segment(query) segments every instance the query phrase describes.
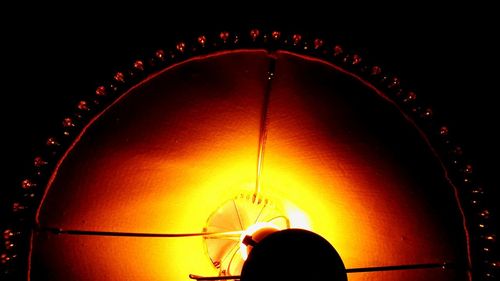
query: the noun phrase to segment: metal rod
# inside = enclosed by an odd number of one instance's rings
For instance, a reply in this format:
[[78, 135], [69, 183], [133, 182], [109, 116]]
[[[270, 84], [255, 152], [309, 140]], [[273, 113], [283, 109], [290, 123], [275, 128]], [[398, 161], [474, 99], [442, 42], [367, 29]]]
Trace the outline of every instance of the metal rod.
[[267, 135], [269, 119], [268, 114], [270, 99], [272, 82], [275, 76], [275, 72], [276, 58], [270, 54], [270, 61], [267, 76], [267, 81], [266, 88], [264, 94], [264, 98], [262, 107], [260, 128], [258, 149], [257, 160], [256, 183], [255, 190], [253, 196], [253, 200], [255, 200], [260, 192], [262, 181], [262, 174], [264, 158], [265, 148], [267, 139]]
[[346, 270], [347, 273], [374, 272], [381, 271], [409, 270], [423, 269], [440, 268], [445, 269], [453, 267], [453, 264], [449, 263], [426, 263], [425, 264], [421, 264], [399, 265], [386, 266], [374, 267], [352, 268]]
[[237, 280], [241, 279], [241, 276], [213, 276], [207, 277], [191, 274], [189, 274], [189, 278], [191, 279], [200, 280]]
[[[351, 273], [372, 272], [385, 271], [408, 270], [424, 269], [439, 268], [446, 269], [455, 266], [451, 263], [426, 263], [424, 264], [397, 265], [388, 266], [374, 267], [352, 268], [346, 269], [346, 273]], [[192, 279], [201, 281], [206, 280], [237, 280], [241, 279], [241, 276], [213, 276], [207, 277], [191, 274], [188, 276]]]
[[40, 232], [48, 232], [59, 235], [71, 235], [94, 236], [101, 236], [124, 237], [135, 237], [158, 238], [169, 238], [190, 237], [194, 237], [199, 236], [203, 237], [224, 236], [237, 236], [241, 235], [242, 231], [216, 232], [187, 233], [147, 233], [125, 232], [96, 231], [80, 230], [66, 230], [58, 228], [48, 227], [38, 227], [36, 230]]

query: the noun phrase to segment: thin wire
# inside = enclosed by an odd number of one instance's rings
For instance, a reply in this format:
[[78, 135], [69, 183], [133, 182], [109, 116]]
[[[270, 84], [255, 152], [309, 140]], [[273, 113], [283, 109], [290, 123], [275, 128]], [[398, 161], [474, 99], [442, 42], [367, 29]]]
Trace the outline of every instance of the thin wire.
[[191, 274], [189, 274], [189, 278], [191, 279], [200, 280], [238, 280], [242, 277], [240, 276], [215, 276], [207, 277]]
[[223, 240], [238, 241], [239, 243], [240, 239], [240, 234], [232, 236], [223, 235], [219, 236], [212, 235], [214, 236], [209, 236], [203, 237], [208, 240], [212, 239]]
[[231, 257], [228, 264], [227, 269], [228, 272], [231, 272], [231, 267], [232, 263], [235, 258], [235, 257], [241, 249], [239, 248], [241, 247], [238, 247], [231, 256]]
[[446, 269], [450, 268], [455, 266], [454, 265], [450, 263], [427, 263], [425, 264], [421, 264], [399, 265], [388, 266], [374, 267], [354, 268], [346, 269], [346, 273], [351, 273], [372, 272], [384, 271], [407, 270], [425, 269], [438, 268]]
[[231, 257], [229, 264], [234, 256], [234, 255], [240, 248], [239, 243], [235, 243], [230, 249], [224, 256], [220, 261], [221, 264], [223, 264], [229, 256], [230, 257]]
[[[454, 267], [454, 264], [450, 263], [427, 263], [425, 264], [396, 265], [390, 266], [374, 267], [354, 268], [346, 269], [346, 273], [353, 273], [370, 272], [385, 271], [406, 270], [427, 269], [438, 268], [442, 268], [443, 270], [448, 269]], [[213, 276], [207, 277], [191, 274], [190, 273], [189, 277], [196, 280], [200, 281], [207, 280], [237, 280], [241, 279], [241, 276]]]
[[268, 204], [264, 204], [255, 220], [254, 223], [255, 224], [257, 223], [264, 210]]
[[236, 212], [238, 220], [240, 227], [241, 230], [244, 230], [243, 224], [240, 216], [238, 208], [234, 199], [232, 200], [234, 208]]
[[274, 217], [269, 220], [268, 221], [268, 222], [272, 222], [272, 221], [277, 219], [281, 219], [285, 220], [286, 226], [286, 228], [290, 228], [291, 224], [290, 225], [290, 220], [285, 216], [282, 215]]
[[101, 236], [124, 237], [135, 237], [158, 238], [170, 238], [191, 237], [195, 237], [199, 236], [203, 237], [224, 236], [239, 236], [243, 231], [214, 232], [188, 233], [179, 233], [175, 234], [171, 233], [147, 233], [125, 232], [96, 231], [80, 230], [64, 230], [59, 228], [45, 227], [40, 227], [35, 230], [41, 232], [49, 232], [58, 235], [69, 235], [92, 236]]
[[262, 183], [262, 174], [264, 158], [265, 149], [267, 138], [267, 132], [269, 120], [268, 119], [268, 113], [270, 98], [272, 82], [275, 76], [276, 59], [273, 54], [269, 54], [270, 60], [268, 72], [266, 88], [264, 93], [264, 97], [261, 115], [260, 133], [259, 138], [258, 151], [257, 164], [256, 179], [255, 190], [252, 199], [254, 203], [260, 192], [261, 187]]

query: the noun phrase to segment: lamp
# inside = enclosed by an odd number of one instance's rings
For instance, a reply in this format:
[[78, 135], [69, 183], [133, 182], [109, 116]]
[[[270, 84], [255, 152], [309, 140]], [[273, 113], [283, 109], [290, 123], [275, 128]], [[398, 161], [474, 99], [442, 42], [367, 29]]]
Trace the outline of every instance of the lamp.
[[[471, 247], [471, 232], [465, 211], [470, 209], [461, 198], [463, 179], [469, 185], [470, 167], [460, 162], [460, 152], [448, 137], [448, 128], [433, 125], [433, 112], [418, 102], [415, 93], [402, 87], [397, 78], [387, 75], [378, 66], [370, 66], [358, 55], [345, 52], [340, 46], [300, 35], [253, 30], [246, 34], [221, 33], [216, 36], [201, 36], [192, 42], [180, 42], [171, 51], [159, 50], [152, 59], [136, 61], [128, 71], [117, 73], [111, 83], [97, 88], [95, 96], [78, 104], [77, 113], [64, 119], [62, 135], [47, 140], [48, 152], [35, 159], [39, 179], [28, 178], [21, 184], [27, 195], [23, 200], [40, 200], [35, 203], [17, 202], [16, 213], [31, 207], [36, 225], [22, 234], [29, 235], [28, 276], [33, 280], [178, 280], [192, 278], [237, 276], [251, 268], [246, 266], [244, 249], [256, 246], [271, 251], [291, 229], [302, 229], [305, 241], [327, 241], [338, 253], [350, 280], [470, 280], [472, 274], [488, 272], [481, 267], [474, 272], [472, 257], [490, 262]], [[257, 234], [264, 236], [252, 246], [243, 240]], [[466, 196], [476, 196], [482, 191], [475, 188]], [[11, 242], [9, 229], [4, 238]]]

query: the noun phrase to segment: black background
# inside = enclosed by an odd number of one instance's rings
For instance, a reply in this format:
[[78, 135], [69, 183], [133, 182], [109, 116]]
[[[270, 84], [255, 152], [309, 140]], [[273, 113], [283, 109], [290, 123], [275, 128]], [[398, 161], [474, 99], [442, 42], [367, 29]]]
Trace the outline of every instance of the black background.
[[[312, 33], [332, 38], [386, 70], [399, 75], [406, 87], [415, 89], [417, 96], [433, 106], [435, 112], [448, 121], [450, 131], [457, 143], [462, 144], [478, 175], [481, 183], [490, 190], [490, 205], [497, 205], [499, 196], [498, 164], [500, 139], [497, 134], [499, 116], [497, 97], [499, 93], [497, 82], [499, 60], [496, 21], [493, 7], [473, 6], [456, 4], [452, 7], [438, 7], [426, 5], [399, 7], [358, 7], [319, 6], [290, 10], [286, 7], [272, 7], [248, 3], [238, 8], [222, 10], [215, 6], [216, 12], [202, 9], [195, 12], [192, 7], [154, 7], [125, 13], [114, 10], [49, 7], [43, 11], [33, 7], [20, 7], [4, 10], [11, 18], [2, 23], [2, 39], [4, 47], [2, 62], [2, 173], [4, 179], [0, 188], [0, 205], [5, 206], [13, 189], [19, 188], [19, 184], [32, 162], [36, 152], [51, 133], [59, 128], [63, 117], [73, 110], [82, 96], [92, 94], [100, 83], [110, 80], [114, 73], [130, 65], [135, 59], [151, 55], [156, 48], [171, 47], [178, 40], [217, 30], [248, 30], [254, 27]], [[498, 209], [492, 206], [493, 219]], [[259, 11], [268, 11], [259, 16]]]

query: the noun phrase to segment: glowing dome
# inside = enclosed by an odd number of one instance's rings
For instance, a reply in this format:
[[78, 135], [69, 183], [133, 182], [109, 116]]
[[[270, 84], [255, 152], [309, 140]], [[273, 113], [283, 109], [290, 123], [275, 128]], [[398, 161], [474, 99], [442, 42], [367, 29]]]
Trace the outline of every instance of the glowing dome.
[[[80, 113], [99, 107], [89, 118], [79, 115], [64, 120], [65, 135], [71, 137], [67, 147], [56, 162], [40, 197], [35, 219], [37, 227], [31, 235], [28, 273], [31, 280], [188, 280], [190, 274], [206, 276], [240, 275], [246, 256], [241, 233], [257, 233], [261, 225], [277, 229], [300, 228], [317, 233], [335, 247], [345, 266], [350, 281], [373, 280], [470, 280], [470, 246], [462, 207], [445, 164], [419, 122], [432, 118], [432, 111], [414, 104], [415, 93], [400, 89], [399, 80], [381, 74], [380, 68], [363, 66], [360, 56], [345, 53], [339, 46], [326, 48], [320, 40], [306, 46], [296, 34], [279, 44], [281, 33], [265, 35], [251, 31], [252, 48], [226, 47], [240, 42], [222, 32], [216, 44], [210, 45], [204, 35], [198, 38], [196, 48], [180, 42], [174, 52], [156, 52], [154, 60], [134, 63], [134, 72], [116, 73], [113, 84], [97, 88], [96, 99], [79, 103]], [[27, 190], [35, 185], [27, 181]]]

